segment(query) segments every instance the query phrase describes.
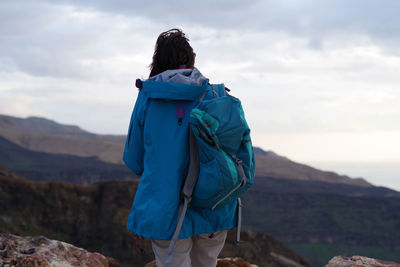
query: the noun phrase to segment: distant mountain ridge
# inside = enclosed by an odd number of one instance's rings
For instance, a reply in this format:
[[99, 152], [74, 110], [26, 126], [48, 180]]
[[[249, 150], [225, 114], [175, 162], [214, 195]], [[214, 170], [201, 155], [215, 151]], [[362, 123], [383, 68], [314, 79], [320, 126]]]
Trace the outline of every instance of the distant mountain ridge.
[[266, 151], [259, 147], [253, 147], [255, 155], [265, 156], [272, 157], [278, 157], [282, 159], [286, 159], [288, 158], [279, 155], [272, 151]]
[[0, 115], [0, 128], [4, 125], [14, 127], [24, 132], [40, 133], [45, 134], [56, 134], [76, 136], [92, 136], [96, 135], [84, 130], [77, 126], [73, 125], [67, 125], [58, 123], [53, 120], [50, 120], [45, 118], [33, 116], [27, 117], [26, 119], [5, 115]]
[[44, 152], [56, 154], [67, 154], [84, 157], [95, 156], [106, 162], [122, 164], [122, 154], [125, 138], [118, 135], [100, 135], [91, 133], [81, 129], [77, 126], [60, 124], [54, 121], [37, 117], [30, 117], [25, 119], [4, 115], [0, 115], [0, 135], [12, 142], [24, 148], [40, 152]]
[[[119, 135], [104, 135], [94, 134], [84, 130], [77, 126], [60, 124], [52, 120], [38, 117], [29, 117], [25, 119], [4, 115], [0, 115], [0, 135], [12, 142], [24, 148], [35, 151], [56, 154], [67, 154], [84, 157], [94, 156], [106, 162], [122, 164], [122, 156], [125, 140], [125, 136]], [[359, 186], [373, 186], [364, 180], [358, 179], [352, 179], [346, 176], [342, 176], [332, 172], [321, 171], [306, 165], [297, 163], [279, 155], [272, 151], [266, 151], [255, 146], [256, 168], [255, 175], [280, 179], [285, 179], [306, 180], [348, 184]]]
[[339, 175], [330, 171], [322, 171], [304, 164], [297, 163], [285, 157], [280, 156], [273, 152], [270, 152], [266, 155], [256, 155], [255, 159], [256, 161], [256, 176], [263, 177], [269, 177], [279, 179], [286, 179], [308, 181], [317, 181], [338, 184], [346, 184], [365, 187], [373, 186], [369, 183], [366, 180], [358, 178], [354, 179], [344, 175]]

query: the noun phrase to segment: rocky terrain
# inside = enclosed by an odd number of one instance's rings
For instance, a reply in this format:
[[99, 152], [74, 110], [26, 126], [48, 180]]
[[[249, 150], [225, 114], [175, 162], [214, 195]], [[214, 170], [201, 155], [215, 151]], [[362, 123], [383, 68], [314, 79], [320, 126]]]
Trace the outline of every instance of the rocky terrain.
[[[0, 266], [3, 267], [121, 267], [117, 260], [111, 257], [107, 257], [97, 252], [90, 252], [84, 249], [62, 241], [49, 239], [44, 236], [29, 236], [23, 237], [11, 234], [4, 233], [0, 233]], [[275, 261], [265, 262], [259, 265], [252, 264], [239, 257], [222, 257], [218, 259], [217, 267], [248, 267], [271, 266], [302, 267], [307, 265], [292, 258], [293, 255], [287, 255], [279, 254], [279, 251], [269, 251]], [[340, 256], [336, 256], [329, 261], [326, 267], [400, 267], [400, 264], [386, 261], [359, 256], [346, 257]], [[146, 267], [157, 267], [154, 260], [144, 265]], [[252, 253], [260, 253], [258, 250]]]
[[[120, 267], [120, 264], [113, 258], [105, 256], [96, 252], [90, 252], [84, 249], [61, 241], [49, 239], [43, 236], [31, 236], [21, 237], [16, 235], [0, 233], [0, 266], [3, 267]], [[257, 265], [251, 264], [239, 257], [233, 258], [222, 258], [218, 259], [217, 267], [258, 267]], [[145, 267], [156, 267], [155, 261], [145, 264]], [[294, 267], [299, 265], [293, 265]]]
[[[217, 261], [217, 267], [259, 267], [259, 266], [252, 264], [249, 263], [241, 258], [237, 257], [233, 258], [219, 258]], [[153, 261], [143, 266], [146, 267], [156, 267], [156, 263], [157, 262]]]
[[217, 267], [258, 267], [257, 265], [251, 264], [247, 262], [240, 258], [236, 257], [237, 258], [226, 258], [218, 259]]

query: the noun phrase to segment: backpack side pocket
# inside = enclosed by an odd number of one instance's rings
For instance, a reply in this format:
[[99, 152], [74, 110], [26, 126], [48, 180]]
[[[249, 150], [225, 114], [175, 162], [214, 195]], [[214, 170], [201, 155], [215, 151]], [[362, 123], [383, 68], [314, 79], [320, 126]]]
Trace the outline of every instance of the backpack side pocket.
[[198, 180], [194, 190], [193, 197], [191, 204], [195, 207], [200, 207], [207, 208], [211, 207], [215, 199], [215, 195], [216, 189], [220, 187], [221, 174], [217, 160], [215, 158], [210, 161], [206, 163], [200, 163], [200, 171]]

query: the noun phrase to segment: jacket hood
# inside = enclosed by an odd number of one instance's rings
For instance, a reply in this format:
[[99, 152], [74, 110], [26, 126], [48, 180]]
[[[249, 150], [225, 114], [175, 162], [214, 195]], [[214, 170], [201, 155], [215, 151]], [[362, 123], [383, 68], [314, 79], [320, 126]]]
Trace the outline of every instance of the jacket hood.
[[137, 80], [136, 85], [142, 91], [150, 98], [154, 98], [174, 100], [194, 100], [202, 95], [209, 85], [208, 79], [203, 76], [197, 68], [187, 69], [167, 70], [144, 81]]

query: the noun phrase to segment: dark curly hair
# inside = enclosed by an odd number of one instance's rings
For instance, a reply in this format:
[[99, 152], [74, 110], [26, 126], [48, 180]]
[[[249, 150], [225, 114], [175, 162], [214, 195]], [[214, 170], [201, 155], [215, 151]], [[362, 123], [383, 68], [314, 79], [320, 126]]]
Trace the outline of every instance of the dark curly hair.
[[181, 67], [192, 68], [194, 65], [194, 61], [195, 55], [192, 48], [189, 44], [189, 40], [185, 35], [180, 29], [175, 28], [164, 32], [160, 34], [156, 42], [155, 49], [153, 56], [153, 60], [150, 66], [150, 77], [158, 74], [166, 70], [173, 69], [177, 69]]

